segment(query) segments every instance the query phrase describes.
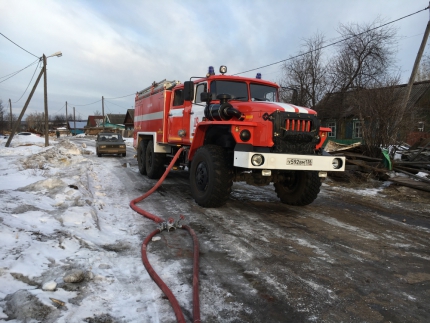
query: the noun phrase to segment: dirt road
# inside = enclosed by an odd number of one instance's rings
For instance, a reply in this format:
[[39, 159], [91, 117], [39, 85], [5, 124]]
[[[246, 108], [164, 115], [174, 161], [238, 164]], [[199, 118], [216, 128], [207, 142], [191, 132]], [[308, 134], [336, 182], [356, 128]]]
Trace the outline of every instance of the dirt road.
[[[339, 184], [329, 180], [324, 182], [319, 196], [312, 204], [305, 207], [294, 207], [280, 203], [272, 186], [257, 187], [235, 182], [230, 199], [223, 208], [205, 209], [197, 205], [191, 197], [187, 171], [171, 172], [161, 187], [139, 206], [165, 219], [185, 215], [186, 221], [197, 233], [200, 246], [200, 297], [202, 322], [430, 322], [430, 193], [415, 191], [409, 188], [383, 185], [375, 182], [375, 187]], [[150, 261], [152, 256], [162, 265], [154, 268], [176, 294], [188, 322], [192, 322], [192, 251], [191, 240], [186, 231], [178, 230], [174, 232], [162, 232], [160, 241], [150, 243], [148, 250]], [[119, 189], [126, 207], [130, 200], [148, 191], [157, 182], [139, 174], [136, 160], [129, 153], [126, 157], [112, 160], [118, 166], [106, 170], [122, 184]], [[141, 241], [157, 227], [149, 220], [141, 219], [130, 225]], [[163, 322], [176, 322], [169, 303], [161, 295], [156, 304], [172, 317], [163, 317]], [[90, 155], [96, 160], [100, 172], [107, 161]]]
[[[226, 206], [218, 209], [204, 209], [195, 204], [189, 192], [187, 172], [171, 173], [159, 191], [152, 196], [151, 208], [154, 213], [166, 216], [185, 215], [189, 224], [198, 233], [200, 244], [201, 309], [203, 322], [425, 322], [430, 320], [430, 203], [430, 194], [400, 187], [388, 187], [377, 192], [367, 189], [348, 188], [330, 181], [324, 183], [319, 198], [307, 207], [294, 207], [280, 204], [272, 186], [256, 187], [235, 183], [232, 195]], [[189, 267], [177, 276], [185, 284], [191, 284], [191, 249], [189, 239], [185, 232], [180, 234], [163, 233], [163, 244], [152, 244], [149, 251], [170, 260], [189, 261]], [[150, 188], [152, 181], [140, 177], [141, 191]]]

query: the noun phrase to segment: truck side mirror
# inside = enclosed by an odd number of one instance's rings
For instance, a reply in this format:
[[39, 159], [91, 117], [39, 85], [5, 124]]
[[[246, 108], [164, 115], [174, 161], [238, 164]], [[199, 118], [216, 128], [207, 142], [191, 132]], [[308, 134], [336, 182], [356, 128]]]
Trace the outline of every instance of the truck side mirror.
[[211, 92], [203, 92], [200, 94], [200, 98], [202, 102], [206, 102], [209, 103], [213, 98], [213, 96]]
[[184, 84], [184, 101], [192, 101], [194, 98], [194, 82], [192, 81], [185, 81]]

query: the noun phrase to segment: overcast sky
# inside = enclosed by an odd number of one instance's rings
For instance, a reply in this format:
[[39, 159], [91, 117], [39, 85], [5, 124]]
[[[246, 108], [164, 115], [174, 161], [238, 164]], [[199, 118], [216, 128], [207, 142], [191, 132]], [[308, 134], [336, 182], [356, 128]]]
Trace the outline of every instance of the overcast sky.
[[[21, 49], [0, 35], [0, 98], [8, 112], [10, 98], [12, 102], [13, 113], [19, 115], [40, 70], [35, 64], [6, 81], [2, 77], [17, 71], [31, 64], [44, 54], [48, 56], [58, 51], [62, 51], [63, 57], [48, 57], [48, 107], [50, 115], [65, 114], [65, 103], [68, 102], [68, 113], [72, 113], [75, 106], [76, 114], [84, 118], [102, 110], [101, 97], [105, 96], [105, 113], [123, 113], [134, 106], [134, 93], [148, 86], [154, 81], [160, 81], [164, 79], [184, 81], [193, 76], [205, 76], [208, 65], [213, 65], [217, 72], [220, 65], [227, 65], [229, 74], [238, 73], [280, 61], [297, 54], [303, 41], [319, 32], [324, 35], [328, 44], [339, 36], [337, 30], [340, 23], [372, 23], [379, 15], [386, 23], [426, 8], [430, 2], [426, 0], [265, 0], [229, 0], [225, 1], [187, 0], [176, 1], [172, 0], [61, 1], [49, 0], [0, 0], [0, 32], [25, 50]], [[428, 10], [394, 23], [398, 38], [397, 67], [401, 74], [401, 83], [407, 83], [429, 18]], [[280, 63], [241, 75], [252, 77], [259, 71], [265, 80], [279, 81], [282, 76]], [[25, 114], [43, 111], [43, 77], [42, 79]], [[108, 99], [127, 96], [121, 99]], [[27, 92], [22, 95], [29, 84]]]

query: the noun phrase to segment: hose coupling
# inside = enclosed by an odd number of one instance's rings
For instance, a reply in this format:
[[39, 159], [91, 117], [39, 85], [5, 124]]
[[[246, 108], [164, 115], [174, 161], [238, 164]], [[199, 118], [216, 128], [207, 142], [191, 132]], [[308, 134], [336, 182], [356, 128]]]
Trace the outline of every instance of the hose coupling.
[[160, 223], [158, 228], [160, 232], [167, 230], [169, 233], [171, 229], [177, 230], [175, 229], [177, 228], [181, 228], [182, 226], [181, 221], [182, 221], [186, 218], [182, 215], [181, 214], [177, 220], [176, 220], [172, 218], [169, 218], [168, 221]]

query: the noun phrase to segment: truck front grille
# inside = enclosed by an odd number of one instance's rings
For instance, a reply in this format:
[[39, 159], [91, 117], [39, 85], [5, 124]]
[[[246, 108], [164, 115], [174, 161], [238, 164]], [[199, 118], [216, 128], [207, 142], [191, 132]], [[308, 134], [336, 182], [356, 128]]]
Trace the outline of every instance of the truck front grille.
[[288, 119], [286, 120], [285, 129], [286, 131], [305, 132], [310, 132], [311, 130], [311, 122], [310, 120], [294, 119]]
[[320, 125], [319, 121], [314, 114], [301, 114], [277, 111], [267, 118], [273, 122], [273, 141], [275, 144], [272, 148], [272, 152], [279, 153], [304, 154], [314, 154], [316, 145], [319, 141], [318, 137]]

